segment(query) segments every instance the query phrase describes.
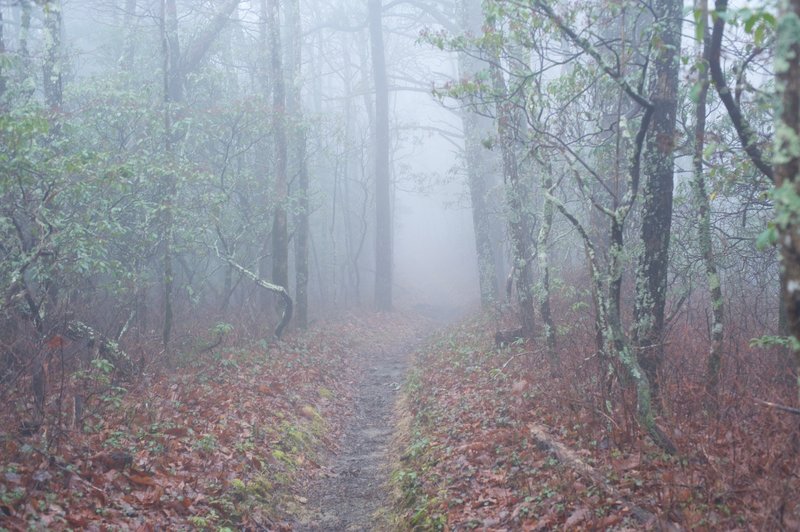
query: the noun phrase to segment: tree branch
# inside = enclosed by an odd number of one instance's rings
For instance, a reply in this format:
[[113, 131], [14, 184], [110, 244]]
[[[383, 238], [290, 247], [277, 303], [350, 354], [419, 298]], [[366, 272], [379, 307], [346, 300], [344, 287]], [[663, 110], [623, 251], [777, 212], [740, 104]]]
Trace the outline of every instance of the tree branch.
[[285, 328], [291, 320], [293, 312], [293, 301], [285, 288], [281, 286], [265, 281], [254, 273], [248, 270], [236, 262], [230, 257], [222, 255], [215, 244], [215, 251], [218, 257], [226, 262], [232, 267], [255, 282], [260, 287], [278, 294], [282, 299], [284, 303], [284, 308], [282, 317], [274, 333], [275, 338], [279, 340]]
[[726, 109], [745, 151], [755, 166], [773, 182], [775, 180], [771, 163], [765, 161], [764, 157], [756, 142], [755, 133], [731, 94], [721, 67], [721, 46], [725, 25], [725, 16], [727, 12], [728, 0], [715, 0], [715, 8], [714, 21], [709, 52], [709, 66], [711, 77], [718, 94]]
[[646, 109], [650, 108], [654, 105], [638, 91], [628, 83], [620, 73], [607, 64], [603, 58], [593, 45], [584, 38], [578, 35], [551, 7], [541, 0], [535, 0], [534, 5], [546, 15], [558, 28], [563, 33], [576, 45], [595, 60], [599, 67], [617, 83], [629, 97], [642, 107]]

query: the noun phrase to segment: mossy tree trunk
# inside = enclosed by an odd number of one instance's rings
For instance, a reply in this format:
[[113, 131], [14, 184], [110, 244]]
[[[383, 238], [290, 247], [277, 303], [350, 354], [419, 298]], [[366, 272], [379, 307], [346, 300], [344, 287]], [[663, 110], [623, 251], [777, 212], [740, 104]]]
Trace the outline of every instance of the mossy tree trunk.
[[780, 15], [778, 19], [775, 59], [776, 89], [779, 96], [774, 151], [775, 201], [778, 238], [784, 275], [782, 279], [782, 294], [787, 316], [789, 333], [793, 336], [796, 359], [800, 362], [800, 0], [781, 0], [780, 5]]
[[653, 5], [655, 20], [651, 39], [655, 51], [651, 54], [652, 70], [648, 90], [648, 97], [653, 106], [652, 123], [647, 133], [643, 165], [642, 217], [641, 236], [643, 250], [637, 267], [635, 317], [635, 339], [639, 360], [652, 386], [654, 396], [658, 396], [659, 372], [664, 355], [665, 313], [674, 181], [674, 154], [681, 36], [682, 4], [681, 0], [656, 0]]
[[[517, 293], [522, 334], [525, 338], [535, 339], [535, 312], [531, 268], [533, 260], [531, 236], [530, 217], [526, 211], [528, 207], [525, 201], [528, 197], [526, 193], [517, 153], [519, 124], [515, 103], [509, 94], [502, 66], [501, 50], [498, 44], [488, 50], [492, 88], [496, 99], [495, 108], [497, 127], [497, 143], [501, 153], [501, 163], [503, 179], [505, 185], [508, 219], [512, 247], [513, 269], [513, 279]], [[487, 22], [487, 26], [491, 32], [501, 31], [492, 24]]]
[[702, 257], [707, 278], [711, 309], [711, 320], [710, 329], [711, 343], [706, 371], [706, 389], [709, 396], [714, 398], [717, 394], [722, 357], [722, 351], [724, 335], [724, 304], [719, 273], [711, 235], [711, 227], [710, 204], [704, 170], [703, 155], [705, 147], [705, 131], [707, 108], [707, 98], [709, 87], [708, 67], [709, 39], [707, 30], [708, 12], [707, 0], [698, 0], [696, 10], [701, 13], [703, 28], [703, 38], [699, 45], [699, 55], [697, 65], [699, 90], [695, 110], [692, 190], [697, 222], [698, 243]]

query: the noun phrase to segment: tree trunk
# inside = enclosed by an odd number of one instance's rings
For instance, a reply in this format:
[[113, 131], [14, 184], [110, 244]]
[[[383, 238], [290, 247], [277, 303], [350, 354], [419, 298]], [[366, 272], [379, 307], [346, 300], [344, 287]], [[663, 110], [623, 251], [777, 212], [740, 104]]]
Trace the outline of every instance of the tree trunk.
[[163, 33], [162, 37], [164, 49], [164, 53], [168, 56], [164, 59], [168, 62], [169, 68], [166, 74], [166, 93], [170, 101], [175, 102], [181, 102], [183, 99], [183, 74], [181, 66], [181, 54], [178, 33], [178, 25], [176, 0], [162, 0]]
[[308, 259], [309, 209], [308, 190], [309, 186], [306, 159], [306, 136], [301, 96], [300, 76], [301, 70], [302, 33], [299, 0], [289, 0], [287, 7], [287, 24], [290, 34], [287, 40], [287, 70], [289, 77], [289, 89], [287, 93], [287, 113], [291, 120], [291, 164], [292, 174], [297, 178], [297, 210], [295, 221], [294, 249], [295, 253], [295, 306], [297, 326], [302, 330], [308, 327], [308, 282], [309, 278]]
[[473, 223], [478, 264], [479, 284], [482, 308], [488, 309], [498, 301], [499, 291], [494, 249], [496, 244], [492, 241], [491, 228], [491, 215], [489, 211], [486, 160], [491, 158], [491, 154], [487, 153], [479, 136], [483, 118], [468, 110], [463, 110], [462, 115], [462, 121], [465, 138], [465, 155]]
[[0, 9], [0, 110], [3, 110], [2, 100], [6, 90], [6, 75], [3, 69], [5, 65], [5, 55], [6, 51], [4, 33], [4, 23], [2, 11]]
[[780, 15], [778, 19], [775, 59], [776, 87], [779, 98], [775, 139], [774, 168], [776, 217], [778, 221], [779, 243], [784, 274], [782, 281], [782, 293], [788, 321], [789, 332], [794, 338], [795, 356], [800, 364], [800, 286], [800, 212], [796, 207], [800, 193], [800, 110], [800, 0], [781, 0], [780, 5]]
[[288, 289], [289, 284], [288, 273], [288, 225], [286, 207], [288, 192], [287, 166], [286, 95], [281, 52], [280, 16], [280, 7], [279, 0], [267, 0], [267, 18], [271, 55], [271, 75], [273, 97], [275, 161], [274, 174], [274, 195], [275, 207], [272, 230], [272, 252], [273, 258], [272, 277], [273, 283]]
[[391, 196], [389, 144], [389, 98], [382, 25], [382, 0], [368, 0], [368, 11], [373, 77], [375, 92], [375, 148], [374, 159], [375, 167], [376, 237], [375, 251], [376, 255], [375, 306], [380, 310], [389, 311], [392, 307], [392, 245]]
[[[28, 46], [28, 42], [31, 20], [31, 0], [20, 0], [19, 4], [21, 13], [20, 16], [20, 26], [18, 43], [19, 51], [24, 66], [27, 67], [30, 56]], [[27, 73], [27, 68], [24, 69]]]
[[163, 99], [164, 145], [166, 168], [161, 184], [162, 203], [161, 234], [163, 269], [163, 299], [164, 317], [162, 333], [162, 341], [165, 349], [168, 354], [173, 324], [173, 300], [174, 270], [173, 266], [174, 210], [177, 194], [177, 180], [173, 169], [174, 144], [180, 140], [175, 136], [172, 119], [173, 107], [183, 102], [185, 76], [197, 68], [213, 40], [222, 29], [229, 13], [238, 5], [238, 0], [230, 0], [203, 30], [197, 38], [190, 44], [186, 59], [182, 60], [178, 31], [178, 21], [176, 0], [161, 0], [160, 7], [163, 72]]
[[60, 0], [50, 0], [44, 3], [44, 44], [43, 85], [46, 104], [51, 110], [61, 108], [63, 95], [63, 63], [61, 55], [62, 17]]
[[541, 185], [544, 192], [544, 200], [541, 225], [537, 240], [537, 247], [540, 279], [539, 284], [539, 308], [543, 326], [543, 334], [548, 358], [554, 371], [558, 368], [559, 362], [556, 347], [555, 329], [550, 306], [550, 276], [548, 243], [552, 226], [554, 206], [548, 198], [549, 193], [553, 185], [550, 168], [543, 169], [547, 174], [543, 176]]
[[[164, 145], [165, 158], [170, 163], [172, 159], [172, 103], [182, 96], [182, 90], [175, 86], [176, 76], [174, 71], [178, 68], [174, 62], [178, 56], [172, 47], [178, 47], [177, 34], [177, 14], [174, 0], [161, 0], [161, 19], [163, 74], [163, 99]], [[175, 181], [170, 168], [167, 169], [161, 183], [162, 193], [161, 236], [163, 269], [162, 273], [164, 318], [162, 332], [162, 343], [168, 358], [173, 322], [173, 307], [172, 303], [173, 283], [173, 257], [172, 250], [173, 228], [173, 215], [172, 211], [176, 189]]]
[[696, 9], [702, 14], [703, 40], [699, 44], [698, 81], [700, 88], [695, 108], [693, 167], [693, 195], [697, 219], [698, 242], [707, 277], [711, 309], [711, 344], [706, 371], [706, 391], [710, 397], [716, 397], [718, 387], [724, 335], [723, 307], [724, 303], [711, 234], [710, 204], [705, 179], [703, 158], [707, 107], [707, 97], [709, 88], [708, 65], [709, 44], [708, 31], [708, 9], [707, 0], [698, 0]]
[[136, 22], [136, 16], [137, 0], [125, 0], [125, 10], [123, 15], [125, 36], [122, 51], [119, 60], [119, 66], [122, 71], [130, 74], [133, 70], [136, 41], [138, 30]]
[[[482, 307], [487, 310], [498, 300], [499, 292], [495, 247], [500, 243], [492, 241], [492, 217], [490, 213], [488, 198], [489, 161], [493, 160], [493, 154], [486, 149], [482, 142], [482, 137], [490, 137], [491, 126], [488, 120], [466, 107], [461, 113], [466, 167], [469, 188], [478, 265], [479, 283]], [[475, 0], [463, 0], [460, 7], [462, 27], [472, 36], [480, 34], [483, 19], [480, 2]], [[488, 64], [477, 59], [470, 53], [461, 50], [458, 55], [459, 75], [461, 79], [474, 79]]]
[[519, 301], [522, 335], [528, 339], [534, 339], [535, 331], [535, 316], [533, 294], [531, 283], [531, 268], [532, 258], [530, 237], [531, 232], [527, 222], [529, 218], [525, 211], [526, 207], [524, 200], [526, 196], [521, 178], [516, 150], [517, 142], [516, 122], [513, 109], [514, 104], [510, 98], [500, 65], [501, 59], [498, 52], [492, 52], [496, 55], [491, 58], [491, 73], [493, 88], [497, 101], [496, 106], [498, 141], [501, 150], [503, 177], [506, 188], [506, 195], [509, 212], [509, 223], [512, 243], [513, 263], [513, 273]]
[[653, 395], [658, 396], [658, 372], [663, 358], [664, 326], [673, 194], [675, 127], [676, 120], [679, 59], [680, 55], [682, 2], [678, 0], [658, 0], [654, 5], [656, 50], [653, 59], [653, 70], [649, 85], [649, 98], [653, 106], [651, 128], [647, 131], [643, 169], [644, 177], [641, 237], [644, 248], [637, 269], [635, 317], [635, 338], [640, 362], [652, 385]]

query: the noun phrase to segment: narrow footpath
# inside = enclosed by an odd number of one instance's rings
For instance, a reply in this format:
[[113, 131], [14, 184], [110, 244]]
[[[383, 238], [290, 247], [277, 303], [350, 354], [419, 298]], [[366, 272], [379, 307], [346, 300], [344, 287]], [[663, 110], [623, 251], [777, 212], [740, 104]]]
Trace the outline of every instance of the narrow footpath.
[[390, 466], [390, 447], [395, 428], [395, 405], [414, 351], [421, 346], [435, 329], [451, 321], [457, 316], [457, 312], [423, 307], [416, 310], [430, 322], [418, 329], [415, 335], [395, 345], [378, 345], [364, 354], [364, 375], [353, 397], [353, 410], [338, 446], [338, 452], [331, 457], [318, 478], [307, 490], [307, 504], [302, 515], [297, 517], [293, 529], [301, 531], [380, 531], [390, 529], [387, 510], [390, 504], [389, 484]]
[[409, 345], [377, 348], [367, 356], [365, 376], [354, 398], [354, 410], [339, 446], [340, 450], [323, 471], [321, 477], [309, 490], [307, 511], [295, 529], [304, 531], [353, 531], [386, 529], [385, 523], [381, 523], [382, 511], [388, 504], [389, 449], [394, 427], [393, 411], [408, 364], [415, 345]]

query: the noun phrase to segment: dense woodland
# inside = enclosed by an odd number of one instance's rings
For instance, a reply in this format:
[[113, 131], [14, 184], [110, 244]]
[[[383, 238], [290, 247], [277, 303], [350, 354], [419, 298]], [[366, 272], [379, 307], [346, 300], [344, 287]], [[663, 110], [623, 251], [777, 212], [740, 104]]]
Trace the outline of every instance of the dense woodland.
[[[0, 437], [0, 528], [117, 526], [292, 527], [297, 485], [317, 439], [332, 439], [351, 393], [337, 376], [358, 374], [358, 351], [408, 339], [443, 314], [473, 315], [418, 356], [405, 393], [413, 438], [394, 479], [409, 512], [395, 522], [427, 529], [478, 525], [489, 529], [612, 528], [636, 517], [640, 526], [788, 529], [799, 527], [798, 487], [800, 302], [800, 4], [795, 0], [764, 3], [548, 0], [1, 0], [0, 7]], [[544, 509], [528, 506], [535, 497], [512, 496], [512, 477], [487, 476], [505, 491], [481, 506], [436, 492], [455, 454], [436, 445], [460, 431], [444, 412], [456, 403], [498, 425], [506, 453], [529, 452], [531, 436], [589, 483], [602, 473], [582, 469], [638, 454], [642, 485], [611, 488], [610, 499], [639, 502], [584, 512], [593, 496]], [[195, 480], [193, 504], [171, 492], [164, 478], [185, 467], [166, 456], [194, 453], [220, 473], [204, 492]], [[236, 416], [261, 408], [247, 435], [183, 426], [179, 419]], [[412, 203], [434, 189], [449, 197], [435, 208], [466, 214], [468, 228], [445, 218], [415, 218]], [[423, 233], [448, 234], [435, 247], [470, 245], [469, 259], [438, 262]], [[78, 484], [87, 498], [54, 509], [54, 494]], [[235, 479], [221, 473], [238, 452], [249, 465]], [[508, 398], [511, 415], [495, 401], [462, 402], [496, 393]], [[586, 453], [566, 454], [553, 435]], [[255, 457], [260, 440], [279, 446]], [[504, 501], [506, 513], [477, 514]], [[252, 470], [271, 479], [256, 486]], [[295, 492], [293, 504], [274, 494]]]

